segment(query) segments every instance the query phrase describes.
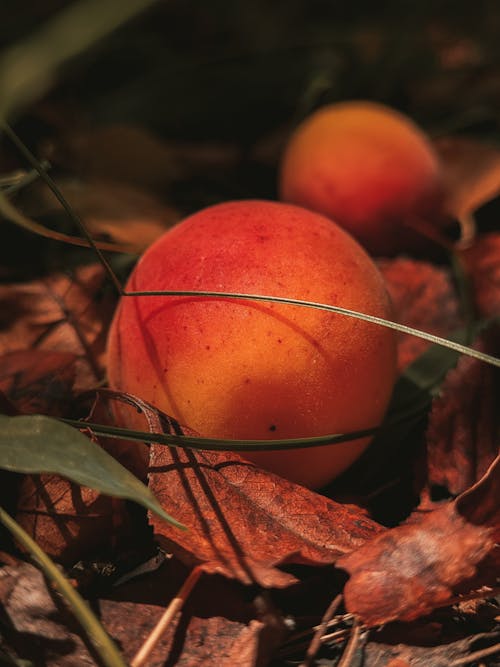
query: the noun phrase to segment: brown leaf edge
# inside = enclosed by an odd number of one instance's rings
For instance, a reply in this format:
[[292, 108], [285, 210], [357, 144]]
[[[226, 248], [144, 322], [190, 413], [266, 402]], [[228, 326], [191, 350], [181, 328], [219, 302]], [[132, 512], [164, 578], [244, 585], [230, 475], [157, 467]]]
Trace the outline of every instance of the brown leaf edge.
[[357, 550], [338, 559], [337, 566], [351, 574], [344, 591], [346, 610], [355, 614], [368, 626], [377, 626], [394, 620], [410, 621], [427, 614], [435, 609], [452, 603], [458, 592], [492, 584], [495, 578], [493, 573], [500, 563], [500, 550], [497, 543], [500, 533], [500, 454], [480, 481], [447, 505], [428, 514], [416, 523], [400, 526], [377, 536]]

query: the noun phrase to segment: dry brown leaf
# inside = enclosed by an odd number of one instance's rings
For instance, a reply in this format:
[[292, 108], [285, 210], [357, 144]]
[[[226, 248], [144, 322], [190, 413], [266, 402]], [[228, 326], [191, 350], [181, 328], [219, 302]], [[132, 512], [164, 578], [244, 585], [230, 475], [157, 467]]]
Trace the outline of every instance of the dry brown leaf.
[[126, 516], [123, 501], [105, 496], [94, 490], [76, 485], [56, 475], [26, 475], [21, 482], [16, 515], [16, 520], [47, 554], [59, 562], [71, 564], [90, 555], [101, 547], [109, 547], [113, 539], [118, 533]]
[[[388, 291], [394, 304], [396, 319], [401, 323], [440, 336], [448, 336], [460, 326], [459, 306], [457, 296], [451, 280], [449, 271], [426, 262], [403, 258], [381, 261], [379, 267], [385, 279]], [[422, 339], [406, 334], [400, 334], [398, 344], [398, 366], [401, 371], [423, 353], [431, 345]]]
[[445, 207], [448, 214], [453, 217], [459, 219], [464, 218], [473, 213], [484, 204], [496, 197], [500, 194], [500, 151], [496, 146], [471, 139], [458, 137], [444, 137], [436, 140], [435, 145], [443, 165], [446, 200]]
[[286, 586], [296, 580], [293, 576], [278, 569], [279, 565], [294, 563], [316, 565], [331, 564], [342, 554], [352, 550], [383, 529], [356, 508], [339, 504], [311, 491], [258, 468], [232, 453], [195, 452], [187, 450], [173, 450], [156, 444], [151, 447], [150, 488], [172, 515], [188, 527], [188, 532], [173, 531], [168, 524], [151, 517], [157, 538], [170, 550], [190, 565], [201, 563], [206, 572], [223, 574], [246, 583], [257, 582], [266, 587]]
[[0, 389], [21, 414], [44, 414], [54, 416], [65, 416], [72, 399], [72, 389], [75, 377], [75, 365], [76, 355], [70, 353], [32, 349], [16, 351], [0, 356]]
[[[129, 247], [131, 252], [141, 252], [176, 222], [180, 219], [180, 214], [153, 195], [129, 184], [103, 180], [99, 181], [61, 181], [57, 183], [71, 207], [80, 217], [94, 239], [112, 241], [123, 246]], [[22, 208], [33, 217], [52, 215], [63, 210], [47, 187], [39, 186], [34, 192], [31, 188], [29, 202]]]
[[177, 166], [169, 148], [155, 136], [144, 128], [122, 124], [113, 124], [92, 128], [69, 128], [62, 140], [62, 144], [50, 147], [49, 160], [70, 165], [72, 169], [84, 177], [100, 180], [112, 180], [131, 183], [149, 188], [162, 188], [177, 176]]
[[206, 667], [241, 667], [255, 667], [259, 649], [258, 642], [258, 635], [264, 624], [256, 620], [250, 621], [249, 625], [242, 627], [240, 623], [216, 616], [210, 616], [206, 618], [193, 618], [189, 625], [186, 636], [186, 649], [176, 662], [176, 667], [198, 667], [202, 665]]
[[448, 667], [456, 661], [455, 665], [477, 665], [477, 662], [469, 662], [468, 657], [476, 648], [493, 645], [499, 640], [500, 636], [498, 632], [476, 634], [462, 639], [451, 641], [447, 641], [439, 645], [424, 645], [412, 644], [404, 642], [382, 643], [374, 641], [369, 642], [365, 648], [364, 654], [363, 667], [393, 667], [391, 660], [397, 661], [401, 660], [403, 664], [413, 667]]
[[61, 274], [52, 275], [38, 281], [0, 286], [0, 354], [35, 348], [41, 350], [77, 355], [75, 390], [83, 390], [93, 386], [104, 375], [104, 353], [107, 330], [112, 313], [113, 295], [103, 291], [106, 279], [103, 269], [98, 264], [78, 268], [72, 277]]
[[[235, 582], [219, 577], [203, 576], [196, 585], [182, 611], [168, 627], [146, 662], [149, 667], [162, 667], [166, 664], [181, 666], [233, 667], [240, 664], [245, 667], [254, 667], [251, 658], [258, 653], [263, 641], [261, 635], [264, 631], [273, 632], [268, 623], [255, 619], [255, 609], [249, 600], [247, 592]], [[119, 643], [126, 659], [130, 661], [144, 643], [160, 618], [165, 608], [177, 593], [186, 577], [186, 569], [173, 558], [156, 572], [116, 588], [110, 599], [101, 600], [99, 605], [102, 621], [107, 630]], [[130, 619], [133, 619], [134, 632], [130, 632]], [[237, 656], [232, 663], [232, 656]]]
[[232, 144], [216, 143], [194, 143], [165, 141], [143, 127], [124, 124], [110, 124], [105, 126], [89, 128], [71, 126], [67, 129], [60, 145], [51, 147], [45, 151], [49, 160], [69, 166], [82, 176], [93, 180], [116, 181], [133, 184], [138, 187], [162, 193], [174, 182], [189, 177], [193, 171], [200, 170], [205, 173], [212, 168], [229, 168], [235, 165], [240, 156], [238, 148]]
[[[457, 495], [463, 492], [482, 477], [498, 453], [500, 440], [500, 414], [499, 405], [500, 373], [499, 369], [467, 357], [461, 357], [455, 370], [450, 371], [445, 380], [439, 397], [434, 400], [430, 414], [427, 435], [427, 470], [428, 484], [446, 487], [451, 494]], [[493, 327], [482, 335], [474, 347], [482, 351], [495, 355], [500, 354], [500, 341], [498, 327]]]
[[[500, 454], [498, 454], [495, 460], [488, 469], [485, 475], [469, 489], [456, 498], [455, 502], [458, 512], [471, 523], [477, 526], [486, 526], [492, 529], [493, 538], [500, 543]], [[500, 551], [498, 543], [494, 553], [494, 557], [500, 564]]]
[[462, 256], [472, 281], [475, 303], [479, 316], [486, 318], [500, 316], [500, 233], [489, 233], [478, 238], [474, 245], [462, 252]]
[[491, 585], [500, 564], [500, 550], [497, 544], [500, 532], [500, 456], [480, 482], [446, 506], [429, 513], [416, 523], [400, 526], [378, 536], [359, 549], [339, 559], [337, 564], [351, 575], [345, 587], [344, 598], [348, 611], [357, 614], [366, 625], [373, 626], [395, 620], [411, 621], [449, 603], [456, 592], [467, 586]]
[[2, 641], [8, 643], [20, 658], [31, 661], [36, 665], [43, 665], [47, 667], [95, 667], [95, 662], [89, 653], [83, 640], [74, 630], [74, 622], [64, 605], [59, 602], [60, 598], [48, 590], [43, 574], [27, 562], [19, 565], [3, 567], [0, 572], [0, 600], [7, 622], [2, 622]]

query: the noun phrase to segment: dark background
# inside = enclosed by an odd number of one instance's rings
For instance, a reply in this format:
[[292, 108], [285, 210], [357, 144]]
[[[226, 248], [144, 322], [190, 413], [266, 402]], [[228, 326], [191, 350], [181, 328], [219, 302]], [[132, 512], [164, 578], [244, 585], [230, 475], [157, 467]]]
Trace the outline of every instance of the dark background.
[[[302, 118], [324, 103], [356, 98], [378, 100], [406, 113], [432, 135], [466, 135], [492, 142], [500, 141], [500, 3], [490, 0], [444, 2], [283, 0], [164, 0], [156, 4], [64, 66], [47, 95], [13, 119], [16, 131], [38, 157], [50, 159], [53, 177], [128, 182], [150, 192], [183, 215], [220, 200], [248, 198], [275, 198], [279, 159], [289, 133]], [[4, 47], [22, 41], [69, 3], [54, 0], [21, 2], [3, 1], [0, 40]], [[152, 148], [139, 137], [134, 147], [127, 132], [105, 142], [94, 133], [107, 128], [138, 128], [156, 143]], [[24, 165], [6, 139], [2, 139], [3, 172]], [[54, 224], [53, 214], [43, 221], [44, 211], [31, 205], [30, 214], [48, 224]], [[170, 150], [175, 148], [171, 161], [151, 149]]]
[[[373, 98], [395, 106], [436, 131], [453, 130], [497, 131], [500, 90], [499, 56], [500, 4], [494, 1], [422, 2], [397, 1], [361, 2], [306, 0], [210, 0], [169, 0], [158, 3], [68, 65], [54, 95], [79, 105], [95, 123], [115, 122], [140, 123], [167, 137], [198, 139], [221, 139], [253, 142], [263, 134], [325, 102], [348, 98]], [[3, 3], [0, 39], [4, 45], [21, 40], [68, 2], [8, 2]]]

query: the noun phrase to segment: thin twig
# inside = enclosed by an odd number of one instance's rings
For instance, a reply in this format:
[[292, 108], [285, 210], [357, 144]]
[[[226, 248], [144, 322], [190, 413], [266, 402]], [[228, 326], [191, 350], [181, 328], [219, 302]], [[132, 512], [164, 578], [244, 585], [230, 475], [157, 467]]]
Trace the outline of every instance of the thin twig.
[[321, 644], [328, 643], [336, 643], [343, 642], [347, 637], [350, 631], [350, 628], [343, 628], [327, 634], [322, 635], [321, 640]]
[[[287, 639], [286, 644], [292, 643], [297, 641], [297, 640], [312, 634], [314, 632], [321, 626], [319, 624], [312, 627], [298, 632], [291, 636]], [[326, 625], [327, 628], [337, 625], [343, 622], [348, 622], [353, 619], [353, 615], [349, 613], [332, 618]]]
[[[285, 658], [294, 654], [301, 653], [309, 648], [310, 642], [302, 641], [304, 642], [296, 643], [288, 642], [281, 647], [277, 655], [278, 658]], [[344, 643], [348, 637], [351, 628], [343, 628], [330, 633], [326, 634], [321, 637], [321, 644], [329, 643], [330, 645]]]
[[349, 639], [347, 643], [344, 651], [336, 667], [350, 667], [356, 650], [358, 646], [361, 632], [361, 626], [356, 618], [355, 619]]
[[311, 667], [312, 662], [320, 647], [322, 642], [322, 638], [329, 623], [339, 606], [342, 600], [342, 594], [338, 594], [331, 602], [313, 636], [306, 653], [305, 658], [300, 667]]
[[439, 605], [441, 607], [448, 607], [472, 600], [483, 600], [487, 598], [494, 598], [500, 595], [500, 587], [485, 587], [471, 592], [466, 594], [461, 594], [446, 601]]
[[460, 229], [460, 238], [457, 245], [458, 245], [459, 249], [465, 249], [471, 246], [477, 234], [477, 224], [474, 215], [471, 213], [465, 213], [458, 217], [458, 221]]
[[157, 624], [131, 662], [131, 667], [142, 667], [158, 642], [172, 621], [183, 606], [201, 575], [203, 571], [200, 566], [196, 566], [191, 572], [180, 589], [178, 594], [170, 603]]
[[500, 653], [500, 642], [494, 645], [477, 651], [469, 654], [470, 655], [460, 658], [456, 659], [449, 663], [449, 667], [458, 667], [462, 665], [466, 665], [480, 660], [485, 657], [496, 654], [496, 653]]

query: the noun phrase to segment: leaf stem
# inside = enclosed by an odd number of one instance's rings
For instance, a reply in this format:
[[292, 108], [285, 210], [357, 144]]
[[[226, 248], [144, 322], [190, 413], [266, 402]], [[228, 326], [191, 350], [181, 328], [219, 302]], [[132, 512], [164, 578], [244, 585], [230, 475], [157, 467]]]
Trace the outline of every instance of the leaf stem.
[[313, 661], [322, 643], [322, 638], [325, 633], [329, 623], [335, 614], [342, 600], [342, 594], [338, 594], [331, 602], [323, 616], [322, 620], [319, 626], [317, 627], [306, 653], [304, 661], [301, 663], [300, 667], [312, 667]]

